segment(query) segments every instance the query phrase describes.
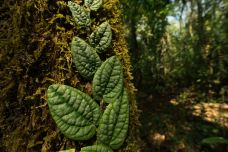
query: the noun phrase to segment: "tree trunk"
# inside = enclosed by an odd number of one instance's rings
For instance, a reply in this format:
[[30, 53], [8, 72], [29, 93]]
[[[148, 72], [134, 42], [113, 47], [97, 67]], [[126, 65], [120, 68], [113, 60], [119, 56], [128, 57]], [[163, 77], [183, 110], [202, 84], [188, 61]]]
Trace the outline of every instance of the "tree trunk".
[[133, 72], [135, 77], [134, 81], [137, 88], [140, 86], [142, 77], [141, 68], [140, 70], [139, 64], [140, 56], [141, 56], [139, 47], [138, 47], [136, 26], [136, 21], [134, 20], [136, 20], [134, 16], [133, 15], [129, 22], [130, 32], [129, 41], [129, 45], [130, 51], [132, 55], [131, 58], [132, 56], [132, 61], [134, 65], [134, 69]]
[[[73, 36], [77, 36], [86, 39], [91, 31], [87, 29], [79, 28], [78, 26], [74, 26], [71, 20], [71, 14], [66, 4], [66, 1], [58, 0], [54, 0], [50, 1], [46, 0], [17, 0], [13, 1], [5, 0], [0, 8], [0, 55], [0, 72], [1, 76], [0, 81], [0, 101], [0, 147], [1, 151], [9, 151], [13, 152], [20, 151], [27, 151], [31, 152], [40, 151], [46, 152], [75, 148], [77, 152], [83, 146], [91, 145], [95, 142], [95, 138], [88, 141], [73, 141], [68, 139], [61, 134], [50, 115], [47, 103], [46, 91], [49, 85], [56, 83], [66, 84], [89, 93], [90, 91], [91, 82], [84, 79], [79, 75], [75, 67], [72, 63], [72, 57], [70, 51], [70, 43]], [[108, 20], [112, 28], [113, 34], [112, 46], [107, 54], [101, 57], [104, 59], [111, 55], [116, 55], [121, 59], [124, 69], [125, 85], [128, 91], [130, 106], [130, 119], [128, 135], [120, 151], [140, 151], [139, 125], [138, 114], [135, 97], [135, 89], [132, 83], [131, 65], [127, 47], [124, 37], [124, 31], [121, 19], [121, 13], [118, 0], [103, 0], [103, 7], [96, 12], [92, 12], [91, 18], [95, 18], [91, 25], [92, 28], [96, 27], [104, 21]], [[80, 0], [75, 1], [82, 5]]]
[[196, 65], [202, 65], [203, 67], [204, 63], [202, 63], [203, 59], [203, 51], [205, 44], [206, 38], [205, 36], [204, 25], [203, 8], [201, 0], [197, 0], [197, 12], [198, 10], [197, 19], [197, 26], [196, 28], [198, 39], [196, 43], [196, 49], [195, 47], [197, 58], [197, 62], [198, 64]]

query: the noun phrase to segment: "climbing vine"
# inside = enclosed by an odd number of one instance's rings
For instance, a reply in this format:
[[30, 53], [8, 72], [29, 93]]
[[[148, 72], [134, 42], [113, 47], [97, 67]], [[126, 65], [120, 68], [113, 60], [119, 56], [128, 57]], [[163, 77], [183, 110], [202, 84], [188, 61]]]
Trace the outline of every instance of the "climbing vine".
[[[89, 39], [90, 44], [78, 37], [73, 37], [71, 44], [71, 51], [73, 55], [73, 60], [79, 73], [87, 79], [91, 79], [93, 76], [92, 87], [93, 95], [94, 99], [79, 90], [66, 85], [56, 84], [49, 86], [48, 91], [48, 103], [51, 114], [61, 132], [68, 138], [76, 140], [87, 140], [93, 137], [97, 131], [97, 143], [93, 146], [85, 147], [80, 150], [84, 152], [92, 150], [94, 151], [101, 152], [112, 151], [112, 149], [119, 149], [123, 143], [127, 135], [129, 120], [129, 105], [127, 92], [124, 86], [122, 65], [117, 56], [112, 56], [102, 63], [101, 59], [97, 53], [105, 52], [111, 43], [112, 35], [111, 27], [107, 21], [99, 26], [91, 35]], [[67, 3], [72, 13], [75, 23], [81, 26], [90, 26], [90, 10], [98, 10], [101, 5], [99, 1], [85, 1], [84, 7], [70, 1]], [[109, 103], [102, 114], [102, 110], [95, 100], [99, 101], [103, 106], [103, 102]], [[88, 12], [85, 6], [90, 8]]]

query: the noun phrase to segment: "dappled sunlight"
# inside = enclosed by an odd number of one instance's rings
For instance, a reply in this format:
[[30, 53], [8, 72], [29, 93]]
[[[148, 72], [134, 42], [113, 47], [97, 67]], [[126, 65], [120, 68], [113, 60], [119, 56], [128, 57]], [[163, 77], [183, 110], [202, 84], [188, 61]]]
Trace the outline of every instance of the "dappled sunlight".
[[190, 95], [191, 99], [190, 101], [187, 97], [185, 99], [188, 104], [184, 104], [183, 98], [179, 98], [180, 94], [176, 97], [170, 97], [170, 99], [166, 97], [158, 96], [153, 96], [149, 94], [140, 93], [138, 100], [140, 110], [142, 111], [140, 119], [142, 123], [141, 130], [141, 134], [142, 138], [146, 143], [144, 150], [149, 152], [150, 150], [174, 152], [179, 151], [197, 152], [201, 152], [203, 149], [201, 142], [204, 138], [212, 136], [222, 136], [227, 127], [227, 114], [227, 104], [211, 103], [194, 103], [198, 100], [197, 98], [197, 94], [192, 92], [191, 95], [194, 94], [194, 98]]
[[228, 127], [228, 104], [224, 103], [201, 103], [197, 104], [192, 107], [193, 109], [193, 115], [195, 116], [199, 116], [203, 118], [205, 120], [209, 122], [216, 123], [221, 126], [224, 127]]

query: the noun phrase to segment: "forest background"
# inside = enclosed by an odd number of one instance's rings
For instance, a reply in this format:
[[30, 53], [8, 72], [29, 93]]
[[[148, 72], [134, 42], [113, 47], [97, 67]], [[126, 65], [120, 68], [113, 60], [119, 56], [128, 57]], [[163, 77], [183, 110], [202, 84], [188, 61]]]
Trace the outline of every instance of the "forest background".
[[[142, 138], [146, 140], [147, 150], [164, 151], [226, 151], [228, 147], [218, 144], [206, 145], [202, 144], [203, 139], [210, 137], [215, 137], [219, 136], [227, 139], [227, 131], [228, 109], [227, 105], [228, 65], [228, 2], [224, 0], [127, 0], [123, 0], [123, 5], [125, 17], [126, 29], [128, 29], [128, 41], [132, 60], [135, 86], [138, 90], [138, 104], [142, 112], [140, 120], [142, 122], [141, 133]], [[215, 124], [220, 121], [219, 125]]]

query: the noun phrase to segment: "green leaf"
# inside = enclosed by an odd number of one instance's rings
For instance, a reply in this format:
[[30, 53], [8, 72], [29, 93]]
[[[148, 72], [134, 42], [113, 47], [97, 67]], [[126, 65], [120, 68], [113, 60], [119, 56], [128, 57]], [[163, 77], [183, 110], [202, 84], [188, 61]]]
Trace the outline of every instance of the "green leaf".
[[102, 62], [99, 57], [94, 48], [93, 48], [89, 45], [83, 40], [77, 37], [75, 37], [72, 39], [71, 46], [71, 51], [73, 55], [73, 62], [75, 63], [76, 67], [81, 75], [88, 79], [92, 77], [96, 71], [100, 66]]
[[92, 145], [94, 146], [89, 146], [81, 148], [81, 152], [113, 152], [113, 150], [107, 146], [103, 145]]
[[84, 93], [76, 89], [69, 86], [58, 84], [54, 84], [50, 86], [49, 87], [47, 93], [48, 99], [48, 103], [51, 114], [57, 125], [57, 126], [65, 136], [71, 139], [78, 140], [85, 140], [89, 139], [95, 134], [96, 130], [96, 126], [95, 126], [98, 122], [101, 112], [99, 106], [96, 102], [91, 99], [91, 97]]
[[110, 46], [112, 38], [112, 32], [111, 27], [108, 22], [105, 22], [101, 24], [90, 36], [89, 40], [92, 46], [96, 48], [99, 54], [100, 53], [101, 53], [107, 50], [108, 47]]
[[102, 0], [85, 0], [85, 6], [90, 8], [90, 10], [96, 11], [100, 8], [102, 4]]
[[72, 12], [73, 17], [76, 23], [81, 26], [89, 26], [90, 24], [90, 12], [88, 12], [81, 6], [73, 2], [69, 1], [68, 2], [68, 7], [69, 7], [71, 12]]
[[202, 143], [205, 144], [228, 144], [228, 139], [224, 139], [223, 137], [208, 137], [210, 138], [206, 138], [202, 140]]
[[94, 76], [93, 80], [93, 84], [92, 89], [94, 98], [98, 100], [104, 99], [103, 100], [108, 103], [114, 102], [113, 101], [113, 99], [117, 97], [118, 97], [122, 90], [123, 86], [123, 76], [122, 65], [118, 58], [115, 56], [113, 56], [106, 60], [98, 69]]
[[126, 137], [128, 129], [129, 117], [129, 107], [128, 98], [126, 90], [124, 90], [120, 96], [116, 99], [116, 102], [114, 102], [108, 105], [101, 118], [98, 129], [97, 138], [98, 143], [102, 143], [108, 145], [113, 149], [117, 149], [120, 148], [124, 141]]

